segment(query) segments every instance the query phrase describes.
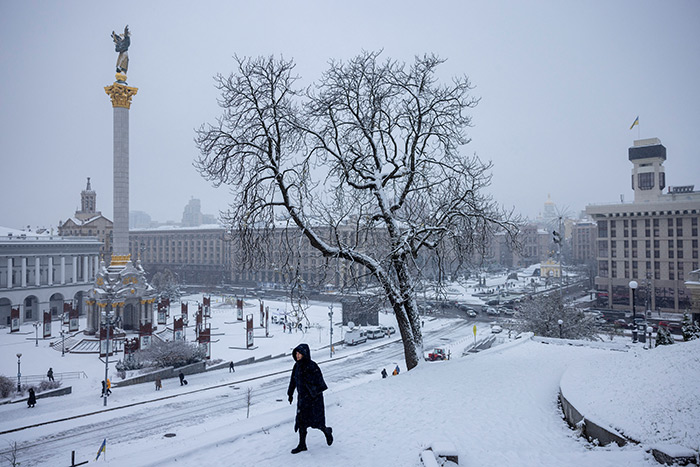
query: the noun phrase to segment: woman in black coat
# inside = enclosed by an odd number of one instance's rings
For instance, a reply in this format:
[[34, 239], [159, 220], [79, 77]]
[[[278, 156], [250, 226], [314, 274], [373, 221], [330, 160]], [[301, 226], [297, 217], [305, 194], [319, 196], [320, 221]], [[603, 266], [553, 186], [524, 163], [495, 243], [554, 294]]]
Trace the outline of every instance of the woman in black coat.
[[296, 362], [293, 368], [288, 389], [288, 399], [291, 405], [293, 399], [293, 395], [296, 388], [298, 394], [297, 403], [297, 410], [294, 430], [299, 432], [299, 445], [290, 452], [294, 454], [307, 450], [306, 437], [308, 428], [315, 428], [321, 430], [324, 434], [329, 447], [333, 442], [332, 428], [325, 425], [325, 411], [323, 393], [327, 388], [319, 367], [310, 357], [310, 350], [308, 345], [302, 343], [293, 350], [292, 355]]
[[36, 402], [36, 397], [35, 392], [33, 388], [29, 388], [29, 395], [27, 401], [27, 402], [29, 408], [33, 408], [35, 406]]

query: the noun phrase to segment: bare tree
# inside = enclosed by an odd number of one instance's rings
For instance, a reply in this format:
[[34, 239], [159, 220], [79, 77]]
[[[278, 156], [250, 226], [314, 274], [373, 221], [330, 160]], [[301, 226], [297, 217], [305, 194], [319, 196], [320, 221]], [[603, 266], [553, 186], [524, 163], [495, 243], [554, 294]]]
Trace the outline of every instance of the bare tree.
[[331, 61], [324, 75], [308, 89], [299, 89], [293, 63], [279, 58], [234, 58], [238, 69], [229, 76], [216, 76], [223, 112], [214, 125], [204, 125], [197, 131], [196, 142], [201, 153], [195, 164], [203, 176], [214, 183], [229, 185], [234, 198], [225, 217], [240, 240], [246, 264], [254, 268], [259, 261], [273, 261], [266, 255], [272, 243], [284, 246], [288, 255], [274, 260], [291, 283], [298, 283], [301, 242], [308, 242], [325, 259], [330, 268], [342, 262], [352, 265], [348, 273], [357, 279], [373, 278], [395, 314], [403, 341], [407, 369], [417, 366], [423, 342], [415, 296], [417, 283], [422, 279], [420, 266], [429, 264], [441, 271], [459, 267], [497, 229], [513, 234], [515, 226], [510, 213], [503, 212], [483, 190], [490, 184], [490, 164], [459, 152], [469, 141], [465, 133], [472, 120], [466, 112], [479, 101], [470, 95], [472, 87], [467, 77], [458, 77], [446, 84], [439, 83], [435, 71], [444, 60], [432, 55], [417, 57], [411, 66], [390, 60], [380, 61], [378, 52], [364, 52], [347, 62]]

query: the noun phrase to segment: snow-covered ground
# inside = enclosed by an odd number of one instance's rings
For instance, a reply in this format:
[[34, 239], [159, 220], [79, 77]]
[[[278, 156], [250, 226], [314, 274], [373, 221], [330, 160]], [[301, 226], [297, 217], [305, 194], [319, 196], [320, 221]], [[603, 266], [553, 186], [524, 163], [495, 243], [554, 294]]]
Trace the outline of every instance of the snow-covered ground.
[[[223, 410], [255, 377], [289, 370], [293, 364], [289, 357], [238, 367], [233, 375], [226, 369], [188, 376], [190, 383], [185, 389], [175, 380], [163, 381], [163, 390], [156, 393], [152, 383], [116, 388], [108, 402], [108, 409], [162, 398], [158, 401], [73, 420], [0, 435], [0, 450], [15, 440], [20, 445], [46, 440], [47, 444], [57, 431], [70, 432], [84, 426], [105, 426], [89, 438], [76, 436], [76, 460], [93, 460], [103, 439], [107, 439], [106, 465], [225, 465], [324, 466], [335, 465], [420, 466], [419, 453], [435, 442], [448, 442], [457, 449], [461, 465], [498, 466], [658, 466], [646, 449], [655, 444], [677, 444], [697, 450], [700, 446], [700, 340], [646, 351], [640, 345], [585, 346], [559, 342], [544, 343], [526, 337], [511, 340], [499, 335], [499, 346], [460, 358], [462, 348], [474, 340], [472, 324], [459, 327], [460, 320], [430, 319], [425, 322], [425, 332], [445, 333], [444, 345], [453, 349], [451, 361], [426, 363], [407, 373], [400, 355], [390, 362], [376, 350], [363, 354], [367, 360], [380, 359], [363, 376], [335, 381], [326, 393], [326, 422], [334, 428], [335, 443], [329, 448], [320, 432], [310, 430], [309, 451], [294, 455], [289, 452], [298, 442], [293, 431], [295, 408], [287, 403], [284, 384], [273, 385], [271, 378], [257, 388], [249, 419], [245, 409]], [[55, 372], [84, 371], [88, 377], [65, 382], [73, 387], [73, 395], [39, 400], [34, 410], [23, 403], [0, 405], [0, 432], [103, 408], [99, 393], [105, 365], [94, 355], [62, 355], [41, 339], [35, 348], [33, 326], [24, 325], [19, 336], [0, 329], [0, 373], [10, 377], [17, 374], [16, 353], [21, 352], [22, 375], [43, 375], [50, 365]], [[313, 303], [307, 312], [312, 325], [308, 332], [282, 333], [282, 326], [271, 325], [269, 338], [255, 337], [256, 350], [240, 350], [245, 346], [243, 324], [235, 322], [234, 307], [212, 298], [212, 358], [233, 361], [288, 352], [299, 342], [308, 342], [327, 377], [351, 364], [343, 357], [390, 342], [385, 338], [350, 348], [337, 347], [333, 362], [329, 362], [328, 304]], [[557, 398], [561, 383], [570, 401], [588, 417], [640, 441], [640, 445], [597, 447], [583, 440], [563, 421]], [[157, 416], [174, 415], [162, 427], [140, 431], [138, 424], [126, 425], [120, 422], [145, 410]], [[198, 403], [221, 406], [221, 414], [197, 418]], [[266, 334], [259, 324], [259, 304], [254, 300], [244, 310], [254, 316], [257, 337]], [[382, 380], [377, 371], [393, 363], [401, 366], [401, 374]], [[69, 447], [65, 452], [56, 452], [51, 465], [69, 465]], [[491, 335], [487, 324], [477, 323], [477, 341]], [[135, 434], [124, 441], [115, 440], [114, 431], [134, 430]], [[50, 464], [33, 462], [31, 452], [22, 454], [22, 466]], [[380, 314], [381, 324], [396, 325], [391, 314]], [[284, 310], [284, 303], [266, 302], [271, 311]], [[178, 418], [176, 414], [188, 410], [194, 415]], [[334, 340], [340, 340], [341, 328], [336, 325]], [[201, 295], [183, 298], [197, 302]], [[118, 380], [112, 366], [110, 377]], [[274, 391], [266, 395], [265, 384]], [[288, 372], [275, 378], [288, 379]]]

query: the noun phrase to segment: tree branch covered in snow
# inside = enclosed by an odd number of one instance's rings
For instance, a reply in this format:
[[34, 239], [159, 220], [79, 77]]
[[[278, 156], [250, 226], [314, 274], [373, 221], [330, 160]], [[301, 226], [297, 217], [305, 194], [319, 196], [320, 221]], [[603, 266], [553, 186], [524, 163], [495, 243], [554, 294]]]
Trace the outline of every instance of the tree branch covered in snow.
[[[231, 76], [216, 76], [222, 114], [215, 124], [203, 125], [197, 132], [196, 142], [201, 153], [195, 164], [205, 179], [230, 186], [233, 199], [225, 218], [241, 247], [241, 261], [250, 268], [271, 264], [295, 288], [301, 283], [301, 242], [307, 242], [325, 259], [327, 270], [339, 270], [341, 263], [351, 264], [342, 277], [371, 278], [395, 313], [403, 341], [407, 367], [414, 368], [422, 354], [422, 336], [415, 298], [416, 287], [430, 268], [430, 278], [441, 280], [445, 272], [453, 273], [467, 264], [469, 255], [485, 246], [487, 237], [499, 230], [513, 237], [516, 223], [511, 213], [504, 212], [483, 190], [489, 186], [491, 164], [460, 152], [469, 141], [465, 131], [472, 123], [467, 111], [479, 102], [471, 94], [472, 86], [467, 77], [457, 77], [445, 85], [437, 79], [436, 70], [444, 60], [432, 55], [417, 57], [411, 66], [389, 60], [379, 61], [379, 53], [364, 52], [347, 62], [332, 61], [323, 76], [309, 89], [297, 89], [293, 63], [279, 58], [235, 58], [237, 69]], [[282, 245], [284, 253], [271, 257]]]

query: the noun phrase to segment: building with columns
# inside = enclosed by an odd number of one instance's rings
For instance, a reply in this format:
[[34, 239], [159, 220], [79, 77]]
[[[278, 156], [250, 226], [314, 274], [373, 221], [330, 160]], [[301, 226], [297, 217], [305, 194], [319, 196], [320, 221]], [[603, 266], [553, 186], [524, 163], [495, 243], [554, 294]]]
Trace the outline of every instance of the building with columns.
[[631, 203], [596, 205], [587, 205], [586, 212], [596, 224], [596, 245], [597, 275], [595, 279], [599, 305], [607, 308], [631, 310], [633, 293], [629, 286], [630, 281], [635, 280], [639, 284], [635, 292], [637, 309], [680, 313], [691, 309], [691, 294], [686, 284], [692, 272], [699, 269], [698, 231], [700, 222], [700, 192], [694, 190], [694, 186], [678, 186], [666, 188], [665, 169], [662, 165], [666, 159], [666, 149], [657, 138], [636, 140], [627, 153], [632, 166], [632, 185], [635, 200]]
[[0, 325], [5, 325], [9, 323], [11, 308], [20, 308], [20, 322], [43, 320], [43, 312], [51, 311], [52, 316], [59, 316], [63, 311], [63, 303], [70, 303], [83, 312], [83, 299], [95, 280], [99, 264], [100, 241], [94, 237], [81, 237], [71, 238], [23, 231], [0, 227]]

